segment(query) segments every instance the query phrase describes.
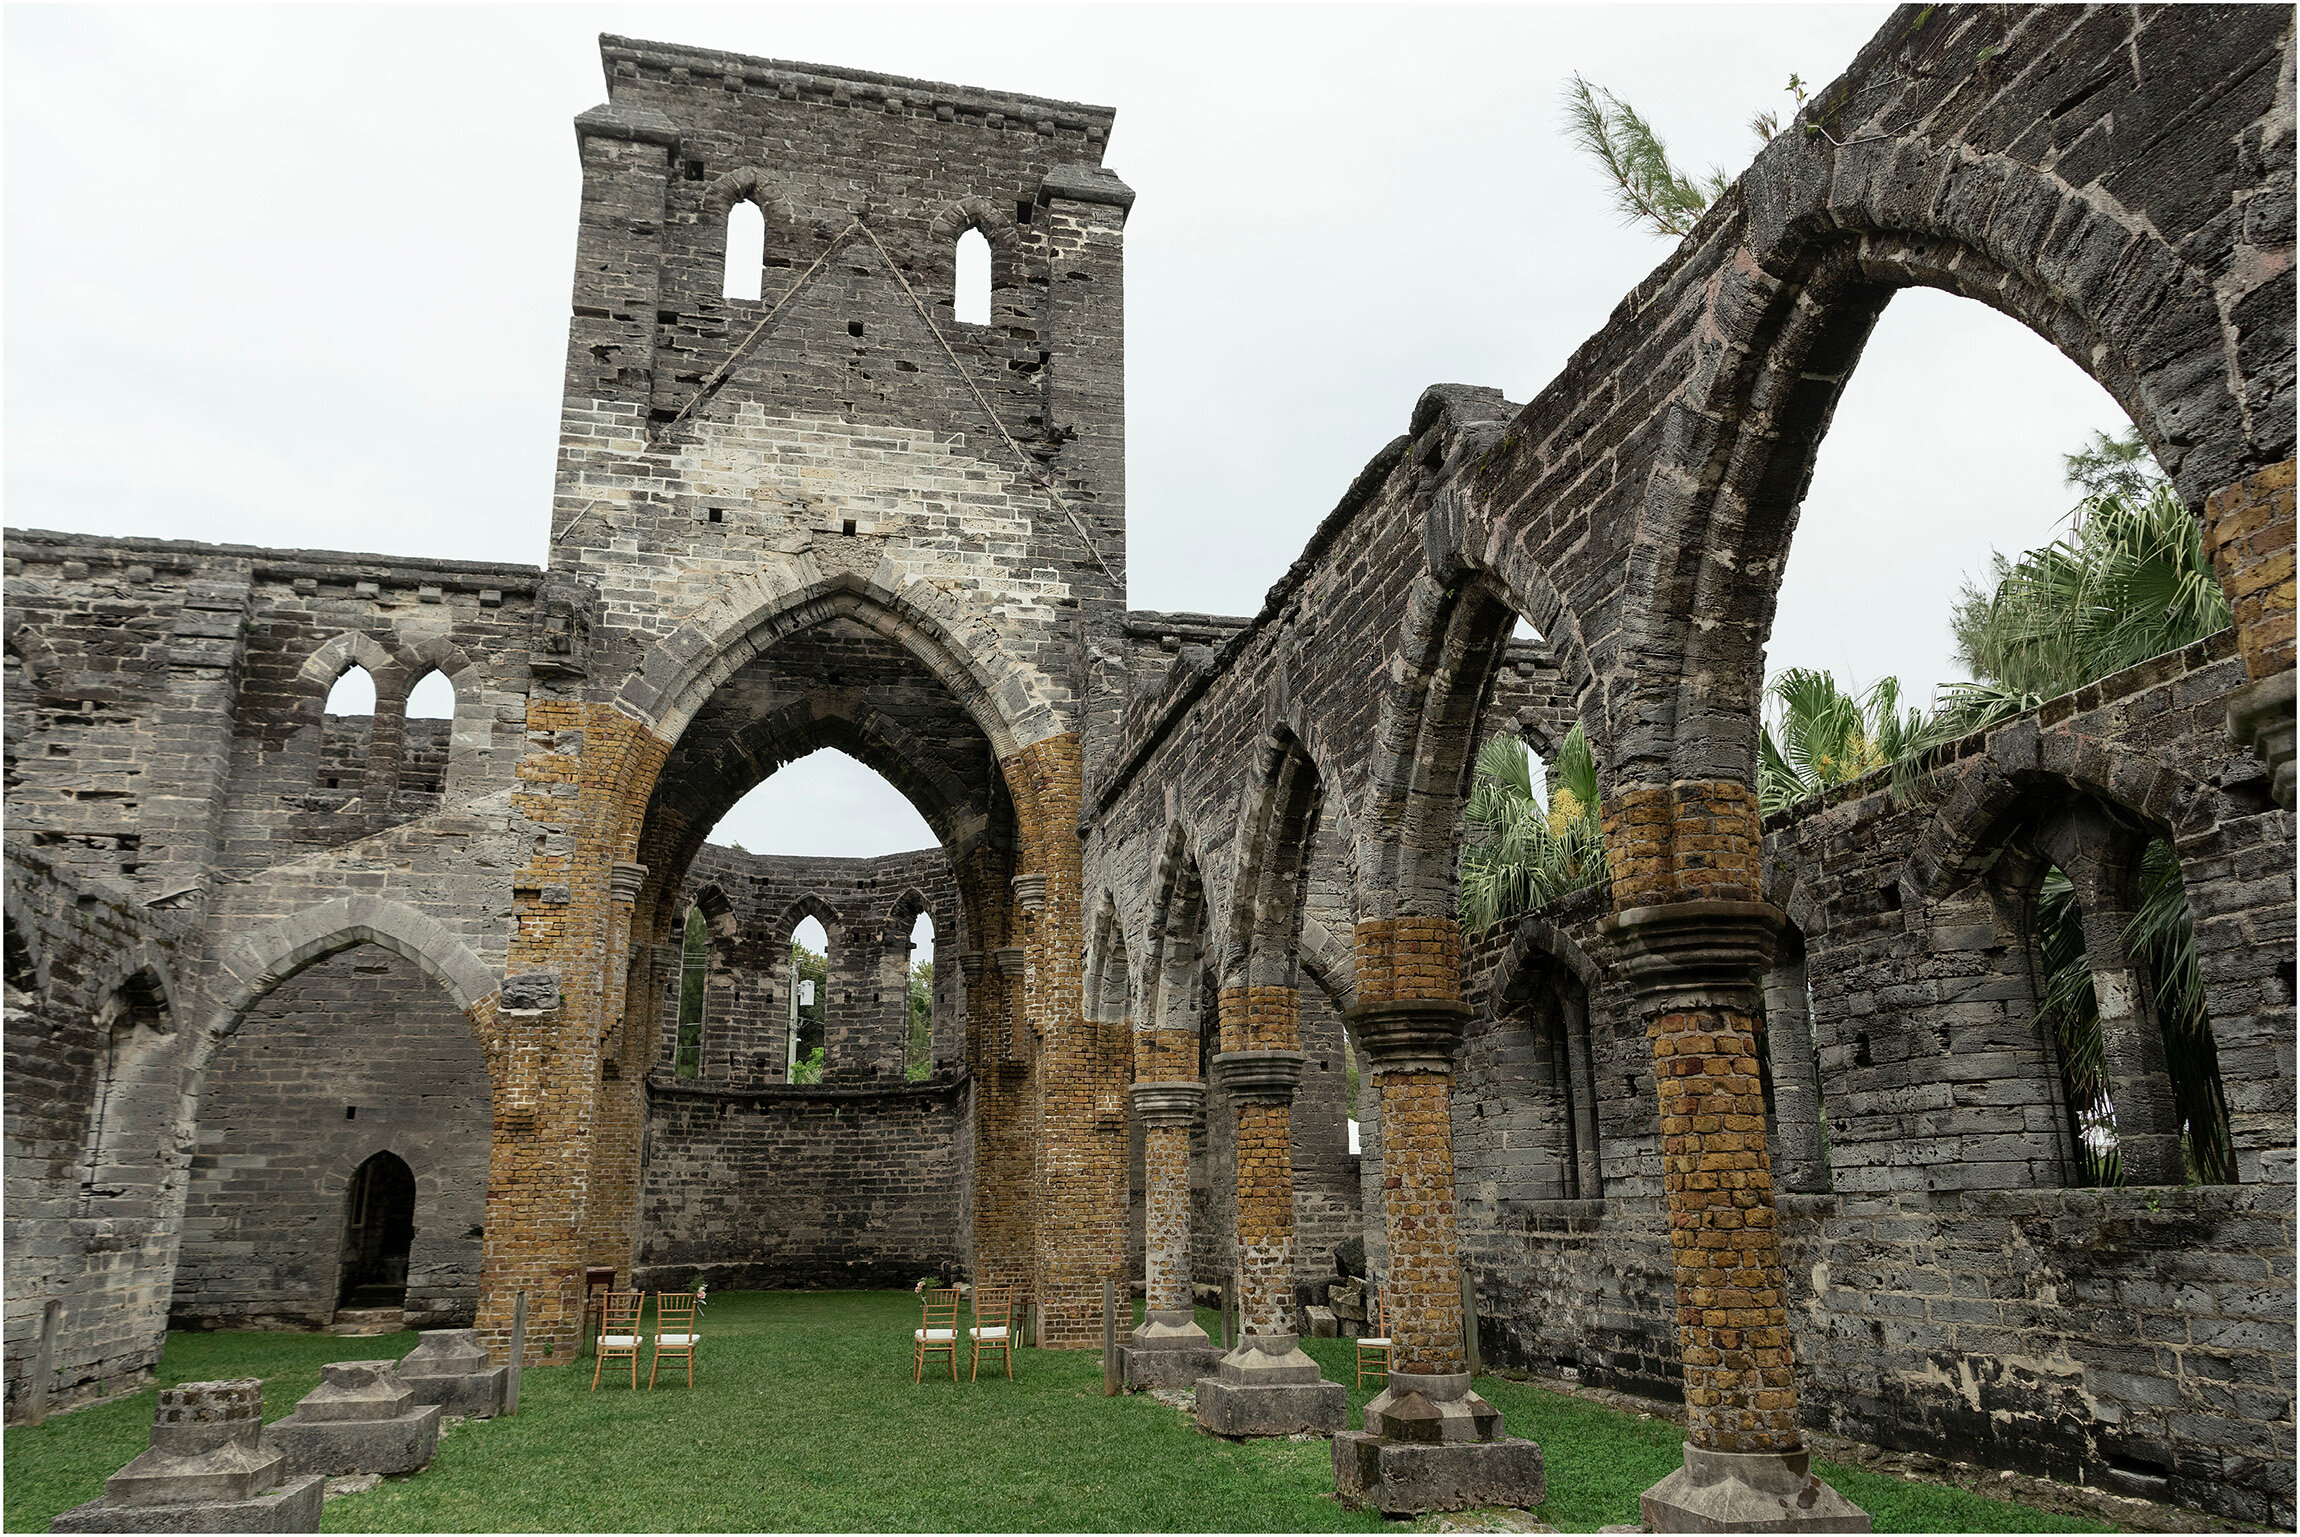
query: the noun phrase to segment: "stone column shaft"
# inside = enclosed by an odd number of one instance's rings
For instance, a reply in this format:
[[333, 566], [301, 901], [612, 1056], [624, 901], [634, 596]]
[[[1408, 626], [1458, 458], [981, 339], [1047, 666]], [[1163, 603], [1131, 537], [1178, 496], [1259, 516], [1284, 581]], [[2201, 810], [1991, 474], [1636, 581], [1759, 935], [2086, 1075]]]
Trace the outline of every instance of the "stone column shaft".
[[1782, 917], [1764, 903], [1689, 901], [1617, 914], [1605, 927], [1635, 988], [1654, 1052], [1688, 1419], [1688, 1444], [1703, 1451], [1793, 1453], [1803, 1449], [1756, 1048], [1757, 981], [1764, 972]]

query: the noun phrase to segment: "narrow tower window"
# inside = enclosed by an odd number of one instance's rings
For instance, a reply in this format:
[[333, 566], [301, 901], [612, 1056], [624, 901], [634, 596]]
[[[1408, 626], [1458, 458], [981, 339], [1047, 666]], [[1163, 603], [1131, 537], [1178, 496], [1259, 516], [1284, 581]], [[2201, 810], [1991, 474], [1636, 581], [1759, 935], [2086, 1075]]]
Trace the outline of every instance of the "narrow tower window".
[[444, 673], [434, 669], [422, 678], [408, 696], [405, 713], [406, 718], [412, 720], [422, 719], [453, 720], [456, 710], [456, 700], [453, 686]]
[[364, 668], [354, 665], [337, 678], [329, 693], [324, 708], [325, 714], [333, 716], [373, 716], [376, 706], [376, 691], [373, 678]]
[[746, 200], [737, 202], [729, 208], [726, 230], [723, 297], [754, 301], [760, 300], [764, 257], [765, 229], [763, 213], [757, 205]]
[[990, 321], [991, 255], [988, 242], [979, 229], [970, 228], [958, 239], [955, 262], [954, 319], [963, 323], [987, 325]]

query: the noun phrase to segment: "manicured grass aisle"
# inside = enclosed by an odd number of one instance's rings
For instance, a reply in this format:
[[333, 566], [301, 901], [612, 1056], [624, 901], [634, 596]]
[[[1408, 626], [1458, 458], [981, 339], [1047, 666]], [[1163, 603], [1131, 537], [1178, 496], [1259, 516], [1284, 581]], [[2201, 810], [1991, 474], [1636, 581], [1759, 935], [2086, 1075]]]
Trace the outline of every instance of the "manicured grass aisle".
[[[909, 1338], [917, 1302], [907, 1293], [728, 1293], [709, 1305], [694, 1391], [672, 1383], [636, 1394], [610, 1377], [592, 1394], [589, 1365], [528, 1370], [519, 1417], [458, 1427], [425, 1472], [326, 1506], [327, 1530], [1358, 1531], [1383, 1529], [1379, 1517], [1346, 1511], [1331, 1498], [1330, 1450], [1324, 1441], [1229, 1443], [1199, 1435], [1188, 1417], [1144, 1395], [1102, 1399], [1099, 1352], [1016, 1352], [1017, 1382], [985, 1381], [909, 1380]], [[1636, 1495], [1677, 1462], [1678, 1429], [1517, 1383], [1479, 1380], [1515, 1431], [1543, 1442], [1551, 1473], [1541, 1519], [1569, 1530], [1634, 1519]], [[102, 1480], [145, 1445], [150, 1393], [6, 1434], [6, 1529], [43, 1530], [53, 1513], [100, 1493]], [[267, 1416], [285, 1415], [328, 1360], [404, 1355], [413, 1335], [359, 1339], [275, 1334], [171, 1335], [162, 1380], [264, 1375]], [[1878, 1530], [1988, 1531], [2106, 1530], [1972, 1495], [1832, 1467], [1825, 1475], [1879, 1515]], [[1349, 1385], [1354, 1419], [1374, 1389], [1356, 1390], [1350, 1341], [1308, 1341], [1330, 1377]]]

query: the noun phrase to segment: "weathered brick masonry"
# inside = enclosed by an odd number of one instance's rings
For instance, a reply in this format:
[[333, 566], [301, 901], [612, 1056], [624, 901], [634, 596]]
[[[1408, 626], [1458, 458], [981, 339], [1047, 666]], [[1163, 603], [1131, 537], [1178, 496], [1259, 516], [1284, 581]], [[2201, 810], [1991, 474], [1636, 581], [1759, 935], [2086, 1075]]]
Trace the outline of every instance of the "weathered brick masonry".
[[[249, 1124], [217, 1084], [304, 995], [346, 1023], [423, 988], [426, 1040], [463, 1019], [487, 1072], [487, 1169], [475, 1317], [498, 1350], [523, 1291], [535, 1361], [565, 1358], [585, 1264], [797, 1284], [953, 1266], [1029, 1288], [1046, 1344], [1093, 1344], [1102, 1282], [1128, 1265], [1128, 1143], [1133, 1083], [1210, 1081], [1199, 1131], [1163, 1124], [1143, 1144], [1145, 1260], [1161, 1290], [1236, 1272], [1263, 1329], [1351, 1226], [1339, 1132], [1343, 1052], [1365, 1067], [1367, 1242], [1406, 1367], [1440, 1383], [1461, 1364], [1465, 1267], [1486, 1354], [1689, 1401], [1696, 1453], [1795, 1455], [1805, 1426], [2104, 1482], [2274, 1524], [2293, 1519], [2292, 24], [2288, 8], [1937, 7], [1900, 10], [1532, 400], [1433, 385], [1250, 619], [1125, 610], [1122, 183], [1102, 165], [1107, 108], [606, 37], [607, 102], [576, 120], [582, 187], [548, 570], [12, 532], [7, 537], [7, 1385], [17, 1412], [47, 1301], [63, 1303], [50, 1387], [80, 1395], [149, 1367], [171, 1292], [239, 1317], [285, 1303], [184, 1247], [247, 1219], [195, 1152]], [[1914, 802], [1867, 783], [1764, 825], [1749, 785], [1774, 595], [1819, 441], [1882, 306], [1909, 285], [1951, 290], [2023, 321], [2109, 390], [2202, 521], [2235, 627], [1943, 751]], [[2151, 839], [2173, 850], [2187, 894], [2233, 1137], [2234, 1184], [2087, 1190], [2053, 1044], [2036, 1025], [2033, 897], [2048, 866], [2080, 882], [2107, 992], [2129, 997], [2117, 872]], [[856, 755], [914, 800], [942, 846], [921, 888], [942, 951], [931, 1079], [891, 1083], [893, 909], [849, 872], [746, 865], [703, 841], [737, 799], [788, 761], [826, 746]], [[1466, 946], [1455, 914], [1460, 804], [1478, 741], [1507, 729], [1549, 752], [1578, 721], [1598, 760], [1610, 884]], [[808, 898], [845, 946], [827, 1086], [781, 1084], [776, 954]], [[2108, 1009], [2109, 1074], [2138, 1172], [2171, 1178], [2164, 1081], [2144, 1011]], [[701, 1077], [675, 1077], [677, 927], [699, 903], [715, 934]], [[276, 1169], [337, 1167], [319, 1052], [308, 1129], [276, 1117]], [[738, 202], [765, 219], [759, 300], [726, 297], [725, 226]], [[955, 318], [955, 247], [971, 230], [992, 249], [990, 323]], [[373, 718], [328, 718], [327, 689], [354, 664], [377, 680]], [[406, 696], [435, 667], [455, 688], [452, 725], [408, 722]], [[1231, 1097], [1214, 1058], [1293, 1051]], [[840, 1177], [907, 1158], [905, 1177], [842, 1195]], [[344, 1191], [314, 1172], [300, 1196], [322, 1211]]]

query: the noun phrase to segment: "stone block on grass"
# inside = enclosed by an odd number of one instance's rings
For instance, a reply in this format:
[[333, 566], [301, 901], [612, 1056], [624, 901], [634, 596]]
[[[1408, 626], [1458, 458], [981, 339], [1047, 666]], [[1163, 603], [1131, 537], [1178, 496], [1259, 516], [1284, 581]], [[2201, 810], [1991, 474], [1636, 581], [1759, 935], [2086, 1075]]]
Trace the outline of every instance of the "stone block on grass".
[[406, 1473], [426, 1465], [436, 1450], [442, 1409], [437, 1404], [415, 1404], [412, 1390], [398, 1378], [393, 1360], [327, 1364], [320, 1387], [300, 1400], [293, 1414], [262, 1429], [264, 1443], [284, 1453], [296, 1474]]

